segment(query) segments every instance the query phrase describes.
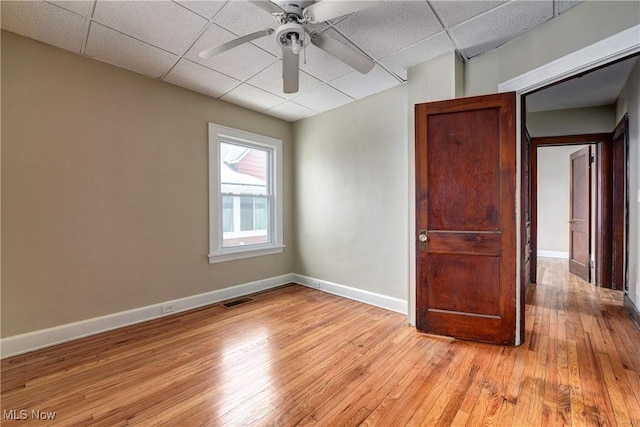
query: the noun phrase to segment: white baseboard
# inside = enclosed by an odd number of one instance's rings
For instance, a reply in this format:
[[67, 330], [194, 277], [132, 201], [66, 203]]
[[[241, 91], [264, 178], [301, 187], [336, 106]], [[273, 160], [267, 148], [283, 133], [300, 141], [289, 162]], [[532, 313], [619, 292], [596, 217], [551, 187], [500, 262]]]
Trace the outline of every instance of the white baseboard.
[[[165, 316], [249, 294], [294, 282], [294, 274], [284, 275], [239, 285], [192, 296], [165, 302], [63, 325], [0, 339], [0, 357], [3, 358], [20, 354], [61, 343]], [[173, 303], [173, 310], [168, 313], [162, 314], [162, 307]]]
[[363, 290], [322, 280], [309, 277], [298, 274], [294, 274], [294, 282], [299, 284], [326, 292], [332, 294], [361, 302], [371, 305], [379, 307], [406, 315], [408, 312], [408, 303], [407, 301]]
[[537, 252], [537, 256], [540, 257], [553, 258], [568, 259], [569, 257], [569, 252], [554, 251], [538, 250]]
[[[382, 295], [297, 274], [284, 275], [239, 285], [179, 299], [164, 302], [130, 310], [81, 321], [5, 338], [0, 340], [0, 358], [4, 358], [97, 334], [103, 332], [170, 315], [192, 309], [291, 283], [295, 283], [317, 289], [332, 294], [372, 305], [403, 314], [407, 314], [407, 301]], [[173, 304], [173, 311], [162, 314], [162, 306]]]

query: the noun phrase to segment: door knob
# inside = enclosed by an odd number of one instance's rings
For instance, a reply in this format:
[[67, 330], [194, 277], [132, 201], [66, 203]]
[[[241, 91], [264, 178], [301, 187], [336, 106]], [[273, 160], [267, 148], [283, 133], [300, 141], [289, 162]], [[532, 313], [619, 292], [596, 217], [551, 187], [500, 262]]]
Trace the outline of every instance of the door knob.
[[420, 242], [421, 246], [421, 250], [426, 250], [426, 245], [427, 239], [426, 230], [420, 230], [419, 234], [418, 239]]

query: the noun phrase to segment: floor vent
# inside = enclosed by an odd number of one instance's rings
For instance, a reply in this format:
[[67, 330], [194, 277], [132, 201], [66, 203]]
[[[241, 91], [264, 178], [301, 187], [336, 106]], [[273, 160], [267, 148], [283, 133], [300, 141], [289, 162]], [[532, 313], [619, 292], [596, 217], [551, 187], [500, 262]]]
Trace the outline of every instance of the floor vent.
[[227, 302], [222, 304], [224, 307], [229, 308], [252, 301], [252, 298], [241, 298], [243, 299], [239, 299]]

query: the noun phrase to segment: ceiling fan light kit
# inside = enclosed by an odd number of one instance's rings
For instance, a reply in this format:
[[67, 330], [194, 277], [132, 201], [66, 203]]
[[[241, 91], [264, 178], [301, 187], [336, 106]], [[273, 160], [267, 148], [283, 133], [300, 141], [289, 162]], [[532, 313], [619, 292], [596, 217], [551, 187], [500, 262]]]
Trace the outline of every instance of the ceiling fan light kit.
[[248, 0], [253, 4], [271, 14], [279, 25], [276, 29], [269, 28], [250, 33], [214, 47], [205, 50], [199, 53], [200, 58], [210, 58], [223, 52], [249, 42], [275, 33], [276, 41], [282, 48], [283, 70], [283, 93], [296, 93], [299, 88], [299, 53], [310, 43], [339, 59], [356, 70], [364, 74], [370, 71], [376, 65], [372, 58], [345, 45], [337, 40], [317, 32], [312, 33], [305, 28], [305, 24], [324, 22], [375, 5], [379, 1], [354, 1], [324, 0], [316, 2], [309, 0]]

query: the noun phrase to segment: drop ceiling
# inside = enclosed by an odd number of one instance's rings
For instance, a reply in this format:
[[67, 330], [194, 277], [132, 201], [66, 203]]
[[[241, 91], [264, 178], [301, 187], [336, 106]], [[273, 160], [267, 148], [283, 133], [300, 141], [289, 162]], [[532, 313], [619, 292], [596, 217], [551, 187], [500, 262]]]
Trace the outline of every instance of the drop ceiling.
[[50, 1], [4, 1], [0, 3], [3, 29], [82, 55], [289, 121], [312, 116], [403, 83], [406, 79], [406, 68], [454, 50], [465, 60], [485, 53], [568, 10], [580, 2], [564, 0], [512, 1], [389, 0], [380, 2], [374, 6], [315, 26], [314, 30], [320, 31], [370, 56], [376, 64], [372, 71], [364, 75], [313, 45], [306, 48], [301, 55], [300, 90], [293, 94], [282, 93], [281, 50], [272, 37], [266, 37], [225, 52], [210, 59], [199, 58], [199, 52], [245, 34], [266, 28], [275, 28], [279, 25], [266, 11], [244, 0], [220, 1], [122, 1], [100, 0]]

